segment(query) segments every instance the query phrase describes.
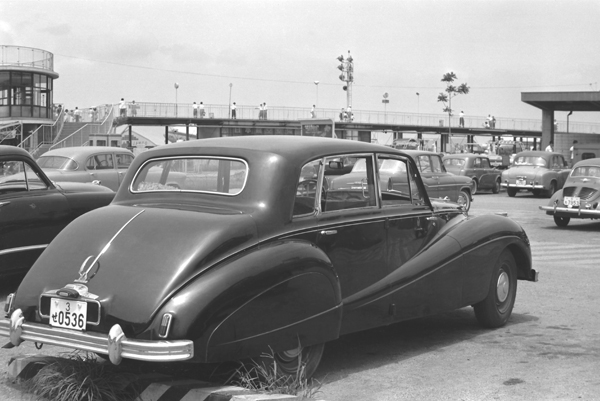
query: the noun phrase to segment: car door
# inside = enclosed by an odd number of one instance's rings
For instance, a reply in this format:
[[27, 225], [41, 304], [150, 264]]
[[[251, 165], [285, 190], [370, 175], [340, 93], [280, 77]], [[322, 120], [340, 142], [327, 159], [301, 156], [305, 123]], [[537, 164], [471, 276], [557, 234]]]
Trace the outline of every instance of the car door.
[[99, 184], [107, 187], [115, 191], [118, 189], [120, 181], [119, 180], [119, 175], [115, 167], [113, 153], [102, 152], [90, 156], [86, 162], [86, 169], [90, 175], [93, 181], [95, 181]]
[[36, 165], [25, 159], [4, 157], [0, 159], [4, 166], [10, 166], [10, 173], [0, 177], [0, 275], [24, 272], [29, 268], [45, 248], [70, 220], [70, 208], [66, 197], [50, 183]]
[[422, 181], [430, 198], [436, 198], [443, 197], [440, 193], [440, 189], [439, 172], [434, 171], [431, 160], [429, 155], [419, 155], [415, 158], [421, 177]]
[[[328, 175], [328, 186], [320, 185], [320, 212], [317, 216], [318, 231], [316, 237], [316, 245], [325, 252], [331, 261], [339, 279], [344, 306], [342, 328], [343, 333], [377, 326], [389, 320], [389, 304], [385, 289], [377, 285], [390, 273], [387, 261], [387, 217], [380, 207], [377, 171], [374, 154], [353, 154], [351, 155], [338, 155], [337, 158], [346, 157], [356, 158], [356, 165], [360, 166], [364, 164], [364, 168], [354, 168], [350, 174]], [[337, 166], [336, 156], [324, 158], [324, 165], [330, 167]], [[344, 176], [351, 174], [351, 180]], [[324, 169], [319, 174], [324, 175]], [[320, 182], [326, 180], [323, 176]]]
[[437, 196], [441, 198], [447, 197], [453, 201], [457, 201], [460, 188], [460, 184], [457, 182], [456, 177], [460, 177], [449, 173], [446, 171], [439, 155], [429, 155], [431, 170], [438, 181]]
[[566, 166], [569, 166], [562, 155], [553, 155], [552, 169], [557, 173], [557, 190], [563, 187], [570, 173], [571, 169]]
[[479, 177], [479, 184], [481, 188], [492, 188], [495, 184], [496, 178], [498, 174], [496, 170], [492, 169], [488, 159], [484, 157], [477, 157], [477, 169], [478, 169], [477, 173]]
[[115, 153], [116, 164], [116, 168], [118, 172], [118, 179], [119, 185], [123, 180], [124, 176], [132, 162], [134, 157], [127, 153]]

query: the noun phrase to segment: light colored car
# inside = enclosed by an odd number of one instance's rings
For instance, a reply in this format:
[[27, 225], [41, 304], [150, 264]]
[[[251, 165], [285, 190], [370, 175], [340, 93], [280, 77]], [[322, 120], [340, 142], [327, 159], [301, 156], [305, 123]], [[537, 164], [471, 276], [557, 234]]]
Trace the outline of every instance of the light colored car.
[[127, 149], [115, 147], [89, 146], [82, 147], [67, 147], [48, 151], [37, 160], [38, 164], [49, 178], [54, 181], [87, 182], [105, 186], [116, 192], [126, 172], [134, 158], [134, 154]]
[[567, 226], [572, 218], [587, 219], [600, 219], [600, 158], [585, 159], [575, 164], [562, 190], [557, 191], [552, 197], [546, 206], [540, 206], [540, 209], [546, 211], [546, 214], [554, 216], [554, 220], [557, 226], [562, 227]]
[[472, 195], [476, 194], [480, 190], [490, 190], [494, 193], [499, 193], [501, 186], [501, 178], [500, 180], [501, 171], [491, 166], [490, 160], [485, 155], [468, 153], [466, 154], [460, 154], [444, 155], [443, 162], [446, 170], [451, 173], [471, 178], [472, 182]]
[[526, 190], [531, 192], [536, 196], [544, 195], [550, 197], [558, 190], [562, 188], [570, 171], [562, 153], [539, 151], [526, 151], [517, 154], [514, 159], [513, 163], [509, 169], [502, 172], [502, 186], [506, 188], [509, 197], [513, 197], [521, 190]]

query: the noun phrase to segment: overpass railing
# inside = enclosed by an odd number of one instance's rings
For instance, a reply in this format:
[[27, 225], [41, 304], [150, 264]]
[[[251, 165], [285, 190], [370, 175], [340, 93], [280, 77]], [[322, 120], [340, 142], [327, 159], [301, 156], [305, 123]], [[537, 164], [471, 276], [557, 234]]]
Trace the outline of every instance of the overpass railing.
[[97, 107], [100, 116], [104, 116], [104, 120], [100, 123], [90, 123], [86, 124], [76, 131], [71, 134], [67, 137], [57, 142], [50, 147], [50, 149], [78, 146], [85, 146], [89, 144], [89, 139], [91, 135], [104, 135], [108, 134], [113, 126], [113, 114], [115, 109], [113, 105], [108, 104], [106, 105], [102, 105]]
[[[426, 127], [443, 127], [447, 130], [449, 122], [447, 114], [409, 113], [361, 110], [353, 110], [353, 122], [371, 124], [411, 125]], [[153, 103], [128, 103], [127, 116], [146, 117], [161, 117], [194, 118], [193, 104]], [[267, 120], [295, 120], [311, 118], [310, 108], [269, 106], [267, 110]], [[506, 130], [541, 131], [542, 127], [541, 119], [523, 119], [496, 117], [495, 129]], [[231, 115], [228, 105], [205, 104], [204, 109], [204, 118], [228, 119]], [[258, 106], [246, 105], [237, 105], [236, 114], [236, 119], [259, 119], [259, 111]], [[578, 133], [600, 133], [600, 124], [569, 122], [569, 132]], [[341, 121], [341, 109], [316, 108], [316, 118], [330, 118], [337, 122]], [[464, 116], [465, 128], [484, 128], [488, 117], [482, 116]], [[566, 121], [559, 121], [556, 132], [566, 132], [567, 128]], [[459, 117], [455, 114], [451, 119], [451, 127], [459, 127]], [[114, 113], [119, 113], [117, 108]]]

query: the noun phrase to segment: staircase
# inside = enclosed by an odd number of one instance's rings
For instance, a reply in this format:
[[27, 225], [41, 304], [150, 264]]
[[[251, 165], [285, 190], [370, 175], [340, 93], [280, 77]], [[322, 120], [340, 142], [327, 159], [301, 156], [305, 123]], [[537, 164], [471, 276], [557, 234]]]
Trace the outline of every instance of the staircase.
[[[65, 122], [61, 131], [58, 137], [54, 141], [54, 143], [57, 143], [68, 137], [76, 131], [80, 129], [88, 123], [84, 122]], [[76, 138], [78, 139], [73, 138], [75, 143], [69, 146], [83, 146], [88, 140], [87, 136], [84, 138]]]

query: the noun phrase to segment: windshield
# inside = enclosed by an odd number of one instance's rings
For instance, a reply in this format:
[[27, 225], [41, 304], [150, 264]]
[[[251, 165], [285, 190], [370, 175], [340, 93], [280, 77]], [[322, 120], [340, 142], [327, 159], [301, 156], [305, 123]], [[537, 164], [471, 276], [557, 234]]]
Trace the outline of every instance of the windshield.
[[448, 168], [452, 169], [461, 168], [464, 166], [466, 161], [463, 159], [453, 158], [450, 158], [443, 160], [443, 164]]
[[578, 176], [589, 177], [595, 177], [600, 178], [600, 166], [581, 166], [574, 169], [571, 174], [572, 177]]
[[227, 195], [237, 195], [244, 189], [248, 172], [248, 166], [245, 161], [237, 159], [202, 157], [184, 157], [152, 160], [145, 163], [137, 172], [130, 189], [133, 193], [148, 192], [200, 192]]
[[547, 162], [543, 157], [537, 156], [517, 156], [519, 157], [515, 157], [513, 164], [516, 166], [538, 166], [545, 167], [547, 166]]
[[72, 159], [67, 157], [61, 156], [42, 156], [36, 161], [41, 168], [67, 170], [77, 170], [78, 164]]

